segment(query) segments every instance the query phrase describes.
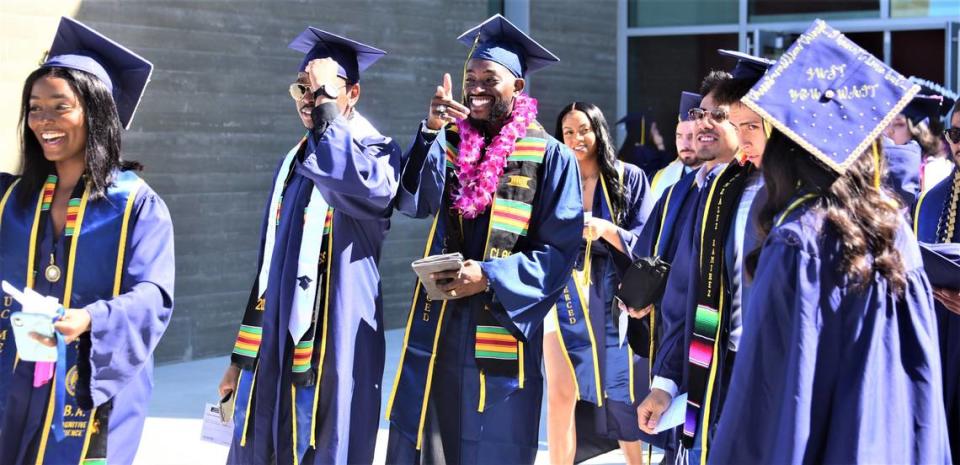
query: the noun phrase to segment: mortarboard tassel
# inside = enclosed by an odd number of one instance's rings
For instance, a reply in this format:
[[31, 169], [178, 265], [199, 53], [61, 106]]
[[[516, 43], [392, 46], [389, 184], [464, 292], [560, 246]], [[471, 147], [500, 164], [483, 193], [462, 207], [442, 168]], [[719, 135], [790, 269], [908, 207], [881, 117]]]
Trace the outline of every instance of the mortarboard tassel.
[[876, 189], [880, 189], [881, 181], [880, 163], [880, 159], [877, 141], [875, 139], [872, 144], [872, 148], [874, 165], [875, 172], [874, 173], [874, 186]]

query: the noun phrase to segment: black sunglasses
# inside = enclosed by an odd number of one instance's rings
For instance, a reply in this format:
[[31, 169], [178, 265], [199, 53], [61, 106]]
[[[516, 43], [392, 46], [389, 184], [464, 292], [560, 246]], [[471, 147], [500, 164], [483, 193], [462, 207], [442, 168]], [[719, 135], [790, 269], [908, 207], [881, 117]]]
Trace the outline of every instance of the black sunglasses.
[[955, 144], [960, 144], [960, 127], [952, 127], [944, 130], [944, 136], [950, 141]]
[[695, 107], [688, 110], [688, 119], [692, 121], [698, 121], [708, 116], [714, 121], [718, 123], [725, 122], [729, 117], [729, 110], [719, 108], [711, 110], [707, 110], [702, 108]]

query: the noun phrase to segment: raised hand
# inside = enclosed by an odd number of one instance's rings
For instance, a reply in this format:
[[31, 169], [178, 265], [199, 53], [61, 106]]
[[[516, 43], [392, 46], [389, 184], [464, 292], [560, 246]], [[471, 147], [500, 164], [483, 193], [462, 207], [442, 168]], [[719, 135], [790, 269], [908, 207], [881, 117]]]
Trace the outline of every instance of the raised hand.
[[466, 118], [469, 114], [469, 109], [460, 103], [454, 100], [452, 92], [452, 84], [450, 74], [446, 72], [443, 76], [442, 86], [438, 86], [435, 94], [431, 100], [426, 123], [427, 127], [432, 130], [439, 130], [447, 124], [454, 122], [458, 119]]

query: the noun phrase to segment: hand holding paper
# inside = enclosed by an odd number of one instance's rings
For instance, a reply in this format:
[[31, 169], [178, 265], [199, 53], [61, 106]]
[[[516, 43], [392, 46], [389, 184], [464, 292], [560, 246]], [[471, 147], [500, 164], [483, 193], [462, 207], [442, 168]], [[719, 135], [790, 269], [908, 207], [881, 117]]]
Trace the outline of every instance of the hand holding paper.
[[463, 265], [463, 256], [459, 253], [447, 254], [429, 256], [415, 261], [411, 265], [427, 292], [428, 297], [432, 300], [445, 300], [455, 297], [448, 294], [438, 287], [438, 281], [430, 275], [437, 273], [451, 271], [457, 271], [461, 269]]
[[[22, 311], [11, 314], [10, 318], [19, 357], [23, 360], [33, 362], [54, 362], [58, 359], [55, 338], [54, 320], [62, 313], [62, 308], [57, 299], [43, 296], [29, 288], [20, 291], [4, 280], [2, 286], [3, 291], [8, 294], [21, 304]], [[53, 341], [52, 345], [46, 341]]]

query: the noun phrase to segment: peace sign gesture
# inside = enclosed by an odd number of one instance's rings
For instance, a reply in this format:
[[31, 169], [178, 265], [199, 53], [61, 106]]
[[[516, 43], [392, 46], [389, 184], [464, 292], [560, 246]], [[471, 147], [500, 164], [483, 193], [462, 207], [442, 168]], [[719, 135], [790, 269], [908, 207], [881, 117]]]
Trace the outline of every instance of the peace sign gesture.
[[448, 123], [454, 122], [458, 119], [466, 118], [469, 114], [469, 109], [453, 99], [451, 78], [448, 72], [443, 75], [442, 86], [438, 86], [435, 94], [431, 100], [426, 123], [427, 127], [432, 130], [439, 130]]

